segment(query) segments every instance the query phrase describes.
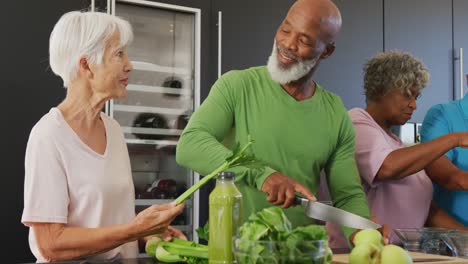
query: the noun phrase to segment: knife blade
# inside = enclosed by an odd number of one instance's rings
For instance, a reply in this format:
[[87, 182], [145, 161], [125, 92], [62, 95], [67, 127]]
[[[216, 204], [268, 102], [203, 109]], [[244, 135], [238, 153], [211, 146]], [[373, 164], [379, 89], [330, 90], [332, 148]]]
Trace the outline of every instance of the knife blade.
[[346, 211], [335, 207], [323, 204], [324, 203], [310, 201], [306, 199], [302, 198], [296, 196], [294, 202], [304, 207], [306, 215], [311, 218], [316, 219], [323, 221], [354, 228], [359, 229], [365, 229], [369, 228], [376, 229], [382, 226], [370, 220], [355, 214]]

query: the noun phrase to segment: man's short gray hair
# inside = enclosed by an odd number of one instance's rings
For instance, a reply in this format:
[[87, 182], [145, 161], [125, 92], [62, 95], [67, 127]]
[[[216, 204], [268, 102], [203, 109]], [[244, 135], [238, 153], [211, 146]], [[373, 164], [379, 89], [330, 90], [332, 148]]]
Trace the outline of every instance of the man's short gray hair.
[[367, 103], [375, 101], [380, 97], [392, 91], [397, 89], [409, 94], [411, 94], [411, 90], [415, 89], [420, 92], [426, 85], [429, 79], [429, 73], [425, 65], [419, 60], [412, 55], [408, 53], [400, 51], [387, 51], [379, 53], [369, 60], [368, 60], [364, 66], [364, 89]]
[[49, 40], [49, 47], [50, 65], [53, 72], [62, 78], [65, 88], [77, 77], [77, 71], [80, 57], [85, 56], [91, 64], [101, 64], [107, 41], [111, 36], [117, 32], [120, 34], [120, 43], [123, 47], [127, 45], [133, 40], [133, 35], [131, 25], [126, 21], [118, 17], [99, 12], [85, 12], [73, 11], [65, 14], [61, 17], [54, 27]]

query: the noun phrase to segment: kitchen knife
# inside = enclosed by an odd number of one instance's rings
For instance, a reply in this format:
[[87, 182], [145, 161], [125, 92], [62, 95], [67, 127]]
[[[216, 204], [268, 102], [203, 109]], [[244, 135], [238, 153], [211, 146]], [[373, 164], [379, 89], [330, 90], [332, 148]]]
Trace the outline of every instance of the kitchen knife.
[[305, 213], [308, 217], [319, 220], [349, 227], [359, 229], [368, 229], [366, 228], [376, 229], [382, 226], [370, 220], [355, 214], [346, 211], [341, 209], [318, 202], [309, 201], [309, 200], [302, 198], [296, 196], [294, 202], [299, 205], [303, 206], [305, 209]]

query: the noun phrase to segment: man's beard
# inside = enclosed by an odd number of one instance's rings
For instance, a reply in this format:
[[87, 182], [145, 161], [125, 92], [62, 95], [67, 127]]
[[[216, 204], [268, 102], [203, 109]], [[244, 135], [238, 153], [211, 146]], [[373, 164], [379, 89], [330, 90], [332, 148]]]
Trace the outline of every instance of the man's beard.
[[278, 48], [275, 40], [272, 52], [268, 60], [267, 67], [272, 79], [282, 84], [286, 84], [291, 82], [296, 81], [308, 74], [311, 70], [316, 64], [318, 60], [318, 56], [315, 58], [306, 60], [302, 59], [284, 51], [288, 57], [295, 59], [297, 62], [292, 65], [288, 66], [283, 66], [278, 60]]

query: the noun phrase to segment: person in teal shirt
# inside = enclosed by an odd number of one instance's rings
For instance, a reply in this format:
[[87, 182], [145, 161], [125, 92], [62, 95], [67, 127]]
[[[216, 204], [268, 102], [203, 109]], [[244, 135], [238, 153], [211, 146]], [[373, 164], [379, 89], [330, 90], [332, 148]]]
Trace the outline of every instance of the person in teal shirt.
[[[203, 104], [194, 112], [182, 134], [177, 146], [176, 159], [178, 163], [204, 175], [210, 173], [225, 161], [232, 153], [233, 143], [245, 144], [250, 134], [255, 141], [250, 149], [256, 157], [265, 162], [266, 166], [256, 169], [237, 167], [232, 170], [236, 173], [236, 183], [243, 195], [243, 218], [245, 219], [255, 212], [273, 205], [282, 206], [294, 226], [307, 225], [315, 222], [306, 217], [303, 208], [292, 207], [295, 193], [300, 193], [310, 200], [317, 199], [312, 195], [318, 190], [320, 174], [322, 170], [326, 173], [328, 185], [334, 205], [339, 208], [369, 218], [370, 216], [366, 198], [362, 188], [354, 156], [355, 144], [352, 123], [340, 98], [336, 95], [326, 90], [313, 80], [313, 75], [321, 61], [332, 54], [335, 47], [334, 42], [341, 25], [341, 16], [336, 6], [330, 0], [299, 0], [294, 3], [276, 33], [272, 54], [269, 58], [267, 66], [258, 66], [243, 70], [236, 70], [226, 73], [215, 83]], [[348, 237], [356, 230], [349, 228], [343, 228], [344, 234]]]
[[[425, 142], [452, 132], [464, 132], [468, 131], [468, 97], [464, 97], [463, 99], [432, 106], [427, 113], [423, 121], [421, 131], [421, 141]], [[434, 189], [433, 198], [434, 202], [456, 220], [465, 226], [468, 226], [468, 191], [464, 190], [449, 190], [444, 188], [437, 184], [434, 184]], [[457, 175], [464, 178], [468, 184], [468, 149], [457, 147], [446, 152], [445, 157], [432, 166], [426, 168], [427, 174], [442, 178], [446, 175]]]

